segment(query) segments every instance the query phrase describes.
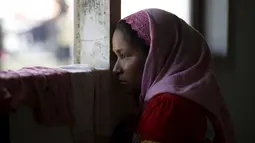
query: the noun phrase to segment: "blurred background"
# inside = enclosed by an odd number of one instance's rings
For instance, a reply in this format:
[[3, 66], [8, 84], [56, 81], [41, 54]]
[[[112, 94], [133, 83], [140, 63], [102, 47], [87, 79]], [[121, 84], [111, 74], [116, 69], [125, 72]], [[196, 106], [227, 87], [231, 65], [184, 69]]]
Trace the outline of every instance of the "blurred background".
[[17, 69], [26, 66], [33, 66], [37, 65], [44, 66], [56, 66], [70, 63], [72, 58], [73, 36], [73, 0], [0, 0], [0, 15], [1, 29], [2, 33], [1, 35], [2, 39], [0, 55], [1, 61], [1, 69]]

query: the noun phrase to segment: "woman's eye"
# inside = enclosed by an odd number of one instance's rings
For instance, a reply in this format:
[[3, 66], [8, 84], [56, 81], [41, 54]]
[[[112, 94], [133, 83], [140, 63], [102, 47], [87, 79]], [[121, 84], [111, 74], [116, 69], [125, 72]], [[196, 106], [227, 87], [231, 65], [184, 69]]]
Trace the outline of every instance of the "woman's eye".
[[123, 58], [121, 59], [128, 57], [126, 55], [122, 54], [120, 54], [120, 58]]

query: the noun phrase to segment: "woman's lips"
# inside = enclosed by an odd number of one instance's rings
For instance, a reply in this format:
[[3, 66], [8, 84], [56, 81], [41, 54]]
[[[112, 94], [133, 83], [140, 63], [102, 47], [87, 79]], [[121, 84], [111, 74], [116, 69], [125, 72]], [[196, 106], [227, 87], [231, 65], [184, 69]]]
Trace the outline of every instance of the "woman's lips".
[[127, 81], [121, 80], [119, 80], [120, 84], [128, 84]]

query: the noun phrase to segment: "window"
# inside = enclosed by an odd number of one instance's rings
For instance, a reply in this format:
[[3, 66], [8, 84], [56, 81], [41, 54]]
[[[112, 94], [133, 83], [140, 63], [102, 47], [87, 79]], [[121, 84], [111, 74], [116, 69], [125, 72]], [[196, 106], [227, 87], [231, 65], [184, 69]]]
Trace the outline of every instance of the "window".
[[205, 7], [205, 27], [204, 25], [205, 31], [205, 37], [211, 49], [212, 53], [213, 54], [218, 57], [222, 57], [224, 58], [228, 57], [228, 51], [229, 53], [228, 44], [229, 34], [228, 36], [229, 30], [228, 32], [229, 26], [229, 0], [222, 0], [218, 1], [210, 0], [206, 2]]
[[1, 46], [0, 56], [1, 60], [1, 69], [18, 69], [25, 66], [33, 66], [37, 65], [44, 66], [56, 66], [70, 63], [72, 58], [73, 38], [73, 10], [72, 6], [73, 0], [0, 0], [0, 13], [2, 37]]
[[[1, 69], [18, 69], [25, 66], [33, 66], [37, 65], [44, 66], [55, 66], [64, 65], [72, 63], [73, 58], [72, 55], [74, 42], [73, 7], [74, 0], [0, 0], [0, 12], [1, 26], [3, 33], [2, 44], [0, 53], [1, 63]], [[81, 33], [80, 41], [80, 51], [77, 52], [81, 55], [81, 64], [93, 64], [102, 63], [101, 67], [105, 67], [108, 65], [109, 49], [109, 23], [98, 23], [98, 16], [85, 16], [80, 13], [79, 17], [81, 26], [79, 30]], [[121, 16], [122, 18], [139, 10], [147, 8], [159, 8], [173, 13], [183, 19], [188, 23], [191, 24], [191, 0], [121, 0]], [[103, 2], [99, 0], [96, 0], [92, 3], [100, 3], [100, 11], [102, 19], [107, 20], [109, 13], [107, 6], [107, 1]], [[96, 21], [92, 25], [97, 31], [93, 30], [87, 23], [84, 23], [84, 17], [91, 18], [87, 21]], [[82, 12], [87, 8], [82, 6], [82, 2], [79, 6], [81, 10], [78, 11]], [[91, 37], [91, 34], [102, 36], [100, 37]], [[88, 47], [93, 47], [93, 51], [91, 48], [81, 48], [85, 46]], [[104, 55], [97, 59], [98, 55]], [[83, 35], [90, 35], [86, 37]]]
[[131, 14], [143, 9], [148, 8], [157, 8], [165, 10], [169, 12], [173, 13], [181, 18], [190, 24], [191, 22], [191, 0], [121, 0], [121, 17], [123, 18]]

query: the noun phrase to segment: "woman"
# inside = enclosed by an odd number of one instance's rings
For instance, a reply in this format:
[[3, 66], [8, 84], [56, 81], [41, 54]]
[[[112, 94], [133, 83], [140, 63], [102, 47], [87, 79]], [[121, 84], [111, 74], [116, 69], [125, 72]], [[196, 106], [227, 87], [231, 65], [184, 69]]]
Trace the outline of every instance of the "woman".
[[118, 58], [113, 70], [118, 76], [121, 83], [129, 88], [133, 95], [140, 95], [140, 104], [143, 108], [133, 136], [132, 142], [137, 142], [182, 143], [202, 143], [206, 142], [223, 143], [234, 143], [233, 127], [223, 99], [220, 93], [218, 85], [211, 69], [211, 56], [210, 51], [204, 39], [200, 34], [181, 19], [174, 15], [165, 11], [157, 9], [148, 9], [140, 11], [121, 20], [118, 24], [113, 36], [113, 50]]

